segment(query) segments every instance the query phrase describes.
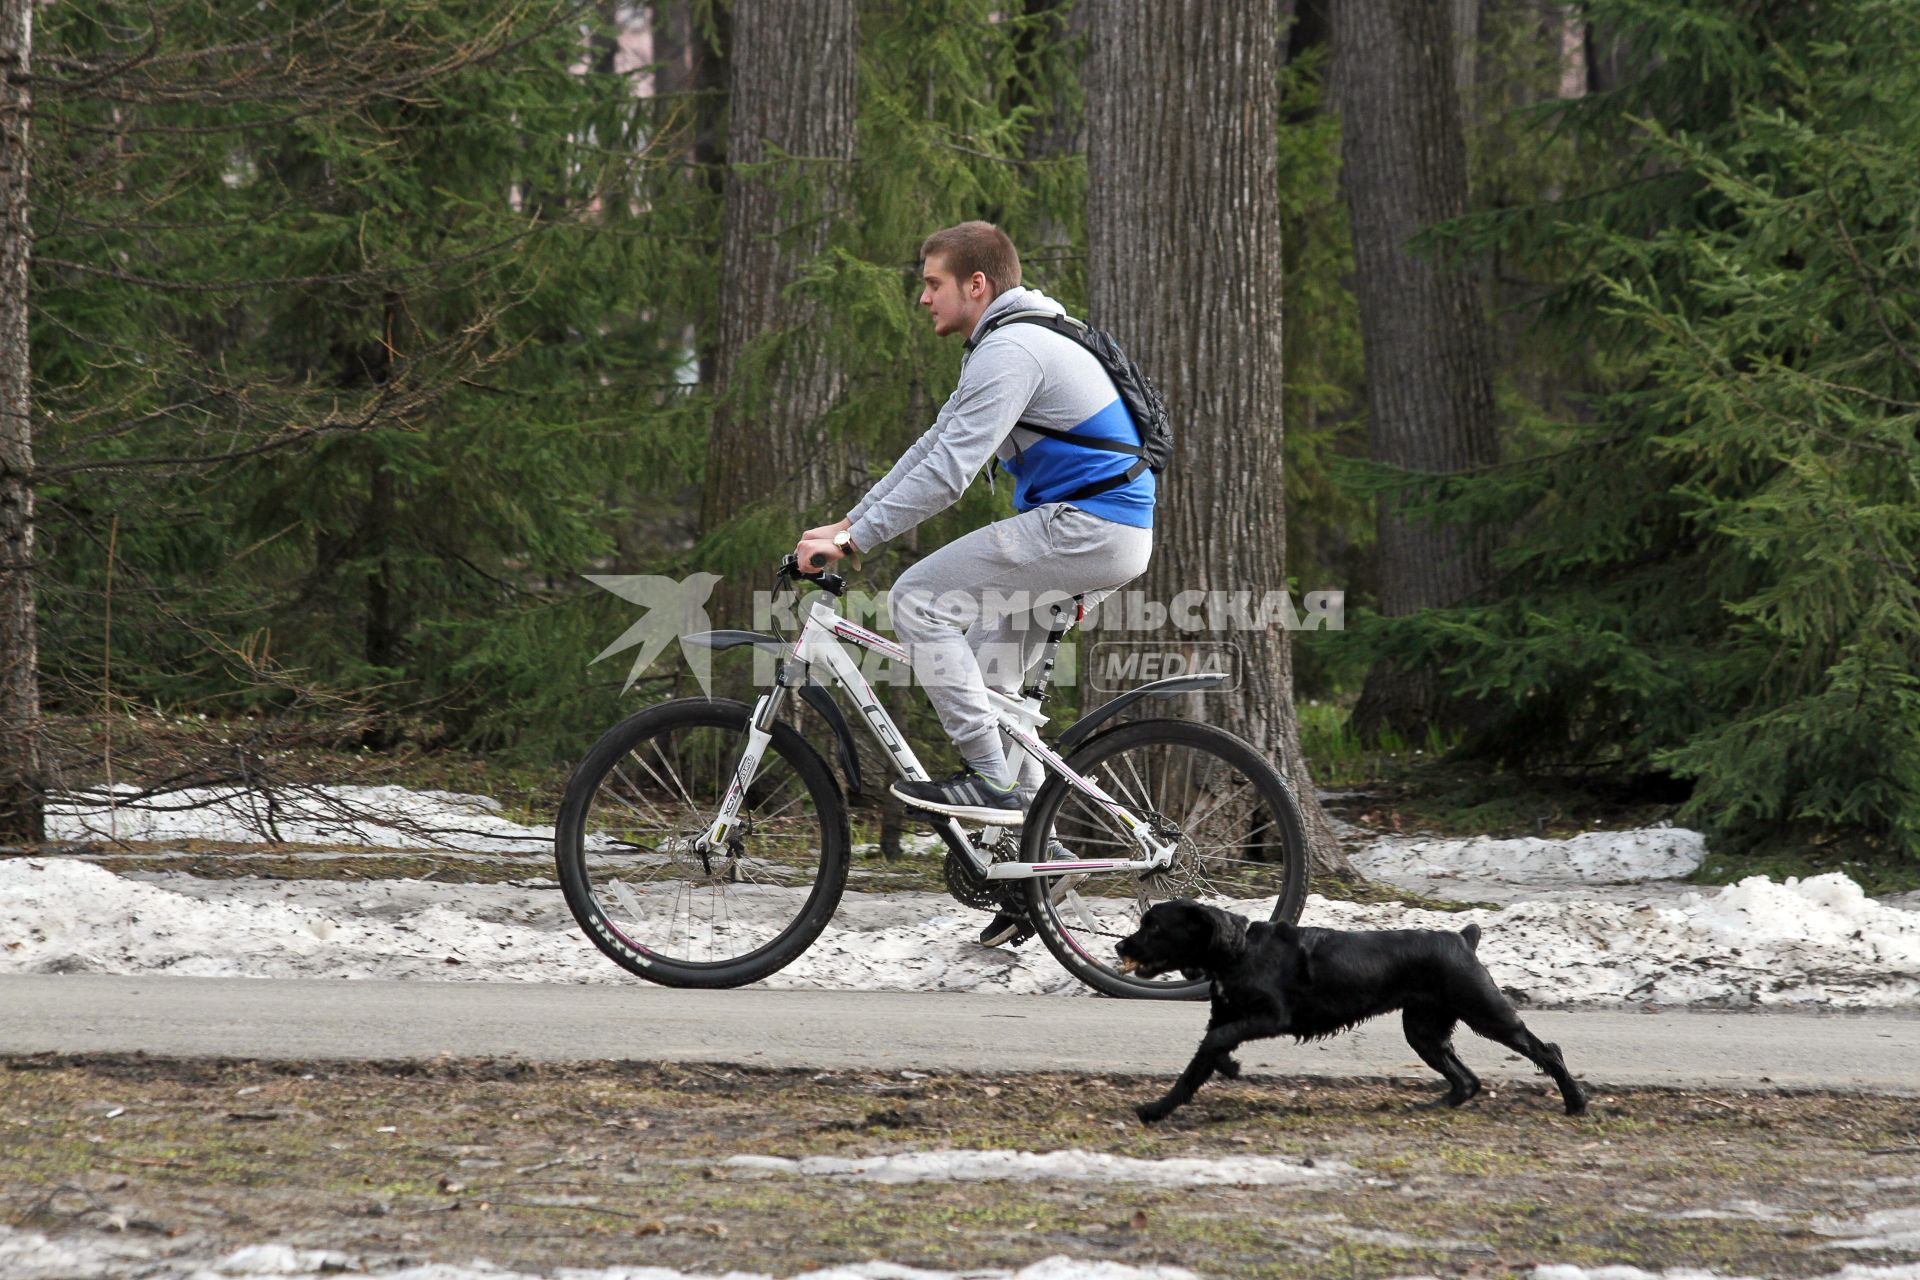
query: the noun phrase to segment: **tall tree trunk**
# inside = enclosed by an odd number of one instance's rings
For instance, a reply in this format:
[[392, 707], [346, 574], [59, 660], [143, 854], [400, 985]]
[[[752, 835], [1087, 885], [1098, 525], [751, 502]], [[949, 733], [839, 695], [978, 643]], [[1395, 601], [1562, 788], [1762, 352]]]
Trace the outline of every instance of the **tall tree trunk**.
[[[1407, 241], [1419, 231], [1467, 209], [1467, 169], [1452, 36], [1445, 7], [1425, 0], [1343, 0], [1335, 6], [1336, 99], [1342, 120], [1343, 179], [1350, 211], [1365, 362], [1372, 458], [1414, 471], [1440, 473], [1487, 465], [1497, 457], [1489, 334], [1477, 280], [1472, 274], [1408, 252]], [[1488, 540], [1483, 531], [1402, 517], [1396, 497], [1383, 493], [1377, 508], [1379, 608], [1388, 617], [1459, 603], [1482, 587], [1488, 574]], [[1429, 724], [1457, 719], [1464, 709], [1443, 704], [1432, 673], [1380, 665], [1370, 672], [1352, 722], [1359, 733], [1372, 736], [1389, 727], [1408, 737], [1423, 735]]]
[[1478, 55], [1482, 32], [1483, 0], [1450, 0], [1451, 18], [1449, 45], [1452, 52], [1452, 74], [1463, 125], [1472, 109], [1477, 82]]
[[[1090, 313], [1096, 323], [1111, 326], [1161, 387], [1181, 436], [1175, 464], [1162, 476], [1154, 559], [1142, 585], [1160, 602], [1188, 590], [1252, 591], [1254, 597], [1286, 589], [1282, 484], [1280, 230], [1276, 160], [1281, 26], [1279, 0], [1216, 5], [1203, 0], [1094, 0], [1088, 68]], [[1222, 633], [1240, 645], [1244, 678], [1237, 692], [1205, 701], [1203, 713], [1283, 764], [1306, 813], [1314, 870], [1352, 874], [1320, 807], [1298, 743], [1289, 635], [1278, 627]]]
[[[842, 381], [820, 344], [815, 309], [783, 296], [807, 261], [822, 250], [854, 157], [856, 24], [854, 0], [739, 0], [732, 14], [730, 121], [723, 235], [721, 309], [716, 357], [719, 404], [709, 441], [701, 521], [708, 534], [770, 498], [783, 511], [818, 517], [838, 473], [820, 418], [839, 396]], [[715, 599], [722, 610], [738, 609], [752, 583], [736, 575]], [[781, 343], [778, 359], [757, 367], [752, 347], [774, 334]], [[749, 561], [766, 563], [787, 547], [769, 545]], [[798, 158], [765, 171], [748, 171], [782, 154]]]
[[43, 780], [40, 765], [40, 710], [34, 578], [34, 502], [28, 312], [31, 241], [28, 190], [29, 173], [30, 55], [33, 0], [0, 0], [0, 841], [37, 841], [44, 838]]

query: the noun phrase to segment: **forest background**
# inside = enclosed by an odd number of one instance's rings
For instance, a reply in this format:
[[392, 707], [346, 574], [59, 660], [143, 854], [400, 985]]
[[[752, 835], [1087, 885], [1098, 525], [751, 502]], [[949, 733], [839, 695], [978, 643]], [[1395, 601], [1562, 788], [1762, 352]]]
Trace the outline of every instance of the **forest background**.
[[[0, 841], [38, 839], [48, 798], [88, 790], [440, 776], [538, 806], [601, 728], [689, 682], [664, 662], [623, 693], [625, 661], [592, 662], [635, 615], [583, 574], [724, 574], [714, 621], [730, 626], [803, 526], [834, 520], [932, 419], [960, 364], [915, 308], [920, 237], [965, 217], [997, 221], [1021, 247], [1027, 280], [1118, 335], [1167, 392], [1180, 435], [1149, 589], [1345, 590], [1347, 629], [1248, 638], [1245, 688], [1215, 715], [1287, 760], [1302, 791], [1394, 765], [1400, 797], [1445, 793], [1475, 822], [1493, 798], [1580, 786], [1706, 829], [1738, 866], [1842, 860], [1871, 882], [1920, 870], [1920, 533], [1915, 430], [1920, 399], [1920, 12], [1902, 0], [1256, 0], [814, 0], [109, 2], [0, 4]], [[984, 484], [859, 571], [879, 591], [919, 554], [1007, 510], [1009, 487]], [[940, 738], [921, 697], [888, 691], [920, 741]]]

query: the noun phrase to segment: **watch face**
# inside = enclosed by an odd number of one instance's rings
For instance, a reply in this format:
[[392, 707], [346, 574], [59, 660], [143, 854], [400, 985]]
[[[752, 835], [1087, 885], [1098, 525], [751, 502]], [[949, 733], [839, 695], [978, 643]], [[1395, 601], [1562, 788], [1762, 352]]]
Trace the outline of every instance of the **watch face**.
[[845, 548], [851, 540], [850, 530], [843, 530], [836, 533], [833, 538], [834, 545]]

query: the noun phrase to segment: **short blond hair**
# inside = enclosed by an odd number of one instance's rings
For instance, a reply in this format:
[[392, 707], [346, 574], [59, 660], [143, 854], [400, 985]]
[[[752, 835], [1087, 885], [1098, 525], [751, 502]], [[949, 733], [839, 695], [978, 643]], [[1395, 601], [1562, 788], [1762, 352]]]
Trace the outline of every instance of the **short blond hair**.
[[937, 256], [956, 277], [964, 281], [976, 272], [986, 276], [995, 296], [1021, 284], [1021, 270], [1017, 252], [1009, 237], [994, 224], [976, 219], [934, 232], [923, 241], [919, 254], [923, 261]]

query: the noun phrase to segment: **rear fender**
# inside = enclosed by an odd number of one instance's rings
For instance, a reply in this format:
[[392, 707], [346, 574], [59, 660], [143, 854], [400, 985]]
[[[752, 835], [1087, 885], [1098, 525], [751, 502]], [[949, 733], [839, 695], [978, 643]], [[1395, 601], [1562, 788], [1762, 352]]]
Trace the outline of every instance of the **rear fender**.
[[1077, 720], [1057, 739], [1056, 750], [1064, 757], [1090, 736], [1134, 704], [1148, 698], [1166, 698], [1182, 694], [1215, 690], [1230, 678], [1227, 672], [1216, 672], [1166, 678], [1131, 689]]

